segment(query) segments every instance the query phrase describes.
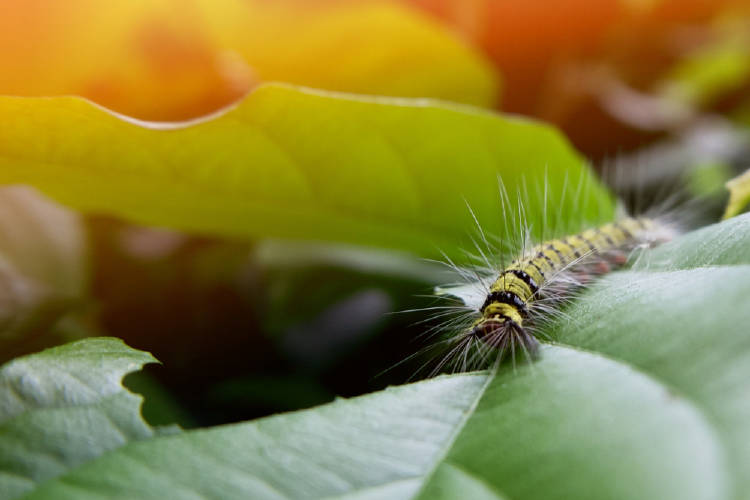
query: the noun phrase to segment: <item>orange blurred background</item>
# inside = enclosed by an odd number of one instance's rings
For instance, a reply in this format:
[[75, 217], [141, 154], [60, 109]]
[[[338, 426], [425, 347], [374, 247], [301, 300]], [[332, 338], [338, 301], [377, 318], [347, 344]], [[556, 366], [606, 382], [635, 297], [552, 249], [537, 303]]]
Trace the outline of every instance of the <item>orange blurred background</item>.
[[182, 120], [204, 115], [236, 101], [263, 81], [280, 81], [346, 92], [415, 97], [434, 97], [534, 116], [558, 124], [583, 152], [594, 160], [642, 145], [660, 134], [659, 127], [639, 127], [611, 114], [601, 102], [602, 89], [622, 84], [650, 93], [676, 61], [716, 37], [715, 20], [732, 14], [747, 17], [749, 2], [733, 0], [555, 0], [532, 2], [509, 0], [402, 0], [398, 1], [338, 0], [125, 0], [106, 2], [90, 0], [6, 0], [0, 6], [0, 93], [25, 96], [80, 95], [119, 112], [142, 119], [162, 121]]

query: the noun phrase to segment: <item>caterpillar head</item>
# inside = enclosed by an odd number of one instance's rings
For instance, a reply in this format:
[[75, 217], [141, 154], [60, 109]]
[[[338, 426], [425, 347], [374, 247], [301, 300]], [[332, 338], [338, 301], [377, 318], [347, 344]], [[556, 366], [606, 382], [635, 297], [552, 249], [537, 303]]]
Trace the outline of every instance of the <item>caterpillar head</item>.
[[498, 350], [502, 358], [509, 350], [515, 358], [515, 353], [524, 351], [533, 356], [538, 348], [538, 342], [535, 337], [522, 326], [520, 315], [515, 321], [507, 316], [499, 315], [483, 316], [473, 323], [468, 334], [471, 337], [480, 340], [487, 346]]

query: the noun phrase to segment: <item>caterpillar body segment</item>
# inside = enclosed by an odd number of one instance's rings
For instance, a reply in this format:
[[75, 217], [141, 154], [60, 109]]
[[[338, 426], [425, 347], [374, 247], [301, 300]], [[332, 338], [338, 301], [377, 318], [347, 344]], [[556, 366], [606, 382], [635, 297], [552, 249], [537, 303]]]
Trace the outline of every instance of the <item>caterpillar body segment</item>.
[[656, 220], [644, 217], [625, 219], [558, 239], [547, 241], [533, 247], [505, 267], [490, 285], [485, 299], [478, 311], [479, 316], [470, 327], [461, 342], [472, 345], [476, 339], [488, 346], [499, 350], [501, 359], [509, 348], [514, 357], [517, 347], [533, 355], [538, 347], [538, 341], [529, 326], [553, 309], [550, 305], [551, 300], [559, 302], [567, 290], [585, 284], [595, 276], [605, 273], [624, 264], [630, 251], [639, 246], [647, 246], [670, 239], [672, 230]]

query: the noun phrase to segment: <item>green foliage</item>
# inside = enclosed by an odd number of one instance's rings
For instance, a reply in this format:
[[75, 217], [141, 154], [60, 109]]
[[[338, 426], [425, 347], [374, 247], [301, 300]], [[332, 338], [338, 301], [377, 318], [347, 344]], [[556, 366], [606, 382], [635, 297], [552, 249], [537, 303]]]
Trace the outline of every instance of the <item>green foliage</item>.
[[730, 180], [725, 184], [730, 193], [729, 201], [728, 201], [724, 215], [724, 218], [733, 217], [742, 211], [750, 202], [750, 169], [744, 173]]
[[[567, 310], [570, 318], [550, 330], [557, 345], [546, 345], [538, 363], [502, 367], [496, 374], [482, 372], [441, 377], [311, 409], [250, 422], [129, 442], [76, 468], [55, 471], [56, 478], [39, 482], [30, 498], [155, 498], [172, 497], [273, 498], [339, 496], [405, 498], [601, 498], [740, 498], [749, 487], [745, 473], [750, 462], [750, 406], [746, 397], [750, 350], [746, 327], [750, 319], [745, 303], [750, 290], [750, 270], [746, 248], [750, 232], [750, 216], [745, 215], [687, 235], [659, 249], [643, 253], [632, 270], [614, 273], [591, 288]], [[151, 359], [147, 355], [112, 345], [113, 340], [90, 340], [13, 362], [3, 369], [3, 378], [34, 360], [36, 372], [46, 373], [54, 367], [96, 362], [117, 394], [121, 394], [115, 377]], [[96, 404], [99, 396], [81, 392], [74, 381], [70, 391], [44, 391], [44, 406], [63, 406], [70, 411]], [[78, 449], [76, 439], [58, 442], [57, 450]], [[47, 440], [27, 432], [29, 449]], [[25, 400], [41, 392], [38, 384], [28, 384]], [[3, 394], [3, 408], [16, 397], [10, 390]], [[43, 458], [32, 454], [27, 462], [32, 469]], [[710, 256], [696, 243], [696, 239], [716, 251]], [[106, 360], [95, 346], [108, 345]], [[18, 421], [21, 431], [33, 422]], [[10, 435], [2, 433], [4, 451]], [[71, 379], [60, 379], [59, 388]]]
[[[239, 237], [280, 237], [342, 242], [406, 251], [432, 257], [445, 253], [460, 259], [462, 249], [471, 248], [469, 235], [473, 222], [465, 203], [469, 203], [489, 234], [504, 234], [497, 177], [499, 173], [512, 201], [526, 188], [531, 199], [540, 199], [544, 187], [534, 183], [546, 177], [548, 206], [556, 213], [579, 212], [579, 219], [603, 220], [612, 216], [614, 206], [604, 189], [593, 180], [587, 183], [588, 167], [555, 128], [527, 120], [504, 117], [484, 111], [440, 102], [358, 97], [277, 85], [262, 86], [228, 112], [196, 123], [161, 127], [124, 120], [77, 98], [36, 99], [0, 97], [0, 182], [27, 182], [69, 205], [86, 212], [115, 215], [144, 224], [161, 225], [213, 235]], [[530, 202], [525, 215], [529, 221], [541, 221], [543, 204]]]
[[122, 376], [156, 360], [151, 355], [128, 348], [120, 339], [93, 338], [50, 349], [9, 362], [0, 369], [0, 497], [5, 499], [16, 498], [34, 489], [38, 484], [65, 473], [72, 469], [130, 441], [152, 437], [155, 431], [142, 420], [139, 410], [141, 399], [128, 391], [121, 384]]

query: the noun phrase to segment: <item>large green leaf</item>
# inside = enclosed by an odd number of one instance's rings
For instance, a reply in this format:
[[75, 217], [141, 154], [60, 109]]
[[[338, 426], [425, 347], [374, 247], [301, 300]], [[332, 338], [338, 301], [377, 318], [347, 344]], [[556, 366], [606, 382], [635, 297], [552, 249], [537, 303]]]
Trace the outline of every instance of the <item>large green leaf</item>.
[[130, 441], [152, 437], [155, 433], [140, 417], [141, 398], [127, 391], [121, 384], [121, 377], [155, 360], [149, 354], [128, 348], [118, 339], [100, 338], [85, 340], [54, 348], [9, 362], [0, 369], [0, 498], [6, 499], [15, 498], [31, 490], [39, 483], [64, 473], [76, 466]]
[[750, 424], [750, 387], [747, 383], [750, 372], [750, 312], [746, 304], [750, 292], [750, 215], [743, 215], [720, 224], [696, 231], [639, 259], [634, 270], [613, 274], [595, 285], [568, 313], [576, 320], [560, 328], [555, 335], [561, 342], [597, 352], [619, 360], [658, 380], [672, 392], [690, 401], [714, 430], [726, 464], [731, 489], [737, 498], [748, 498], [750, 491]]
[[711, 428], [691, 405], [670, 396], [660, 384], [613, 361], [569, 349], [552, 347], [545, 350], [543, 360], [532, 369], [509, 370], [494, 378], [482, 373], [444, 377], [298, 413], [129, 445], [40, 488], [34, 498], [157, 498], [161, 496], [225, 498], [315, 498], [346, 495], [381, 498], [410, 498], [424, 488], [425, 499], [441, 492], [448, 499], [464, 489], [485, 491], [498, 498], [569, 498], [662, 498], [679, 491], [683, 498], [702, 498], [723, 488], [723, 462]]
[[[308, 410], [254, 421], [130, 443], [41, 485], [29, 498], [286, 498], [293, 497], [400, 498], [560, 498], [665, 499], [748, 498], [748, 457], [750, 453], [750, 402], [747, 380], [750, 375], [750, 313], [745, 304], [750, 291], [750, 254], [736, 254], [750, 236], [750, 214], [707, 228], [641, 257], [635, 270], [614, 273], [595, 284], [568, 309], [571, 319], [551, 330], [563, 345], [544, 346], [540, 361], [514, 368], [507, 365], [494, 374], [484, 372], [446, 376]], [[701, 267], [696, 239], [716, 249], [710, 267]], [[673, 263], [660, 259], [672, 254]]]
[[[588, 167], [555, 129], [526, 120], [506, 117], [473, 108], [425, 100], [367, 98], [268, 84], [257, 89], [235, 108], [204, 121], [178, 125], [149, 124], [127, 120], [75, 98], [0, 98], [0, 181], [29, 183], [71, 206], [89, 212], [117, 215], [137, 222], [225, 236], [248, 237], [268, 236], [343, 242], [409, 251], [433, 257], [441, 250], [453, 256], [472, 246], [469, 238], [474, 226], [467, 201], [489, 234], [504, 234], [497, 177], [499, 173], [512, 201], [526, 187], [530, 198], [538, 198], [545, 191], [538, 179], [546, 179], [547, 206], [559, 213], [578, 213], [581, 219], [609, 218], [613, 210], [611, 199], [596, 181], [587, 182]], [[540, 220], [543, 203], [528, 203], [525, 216], [532, 222]]]

